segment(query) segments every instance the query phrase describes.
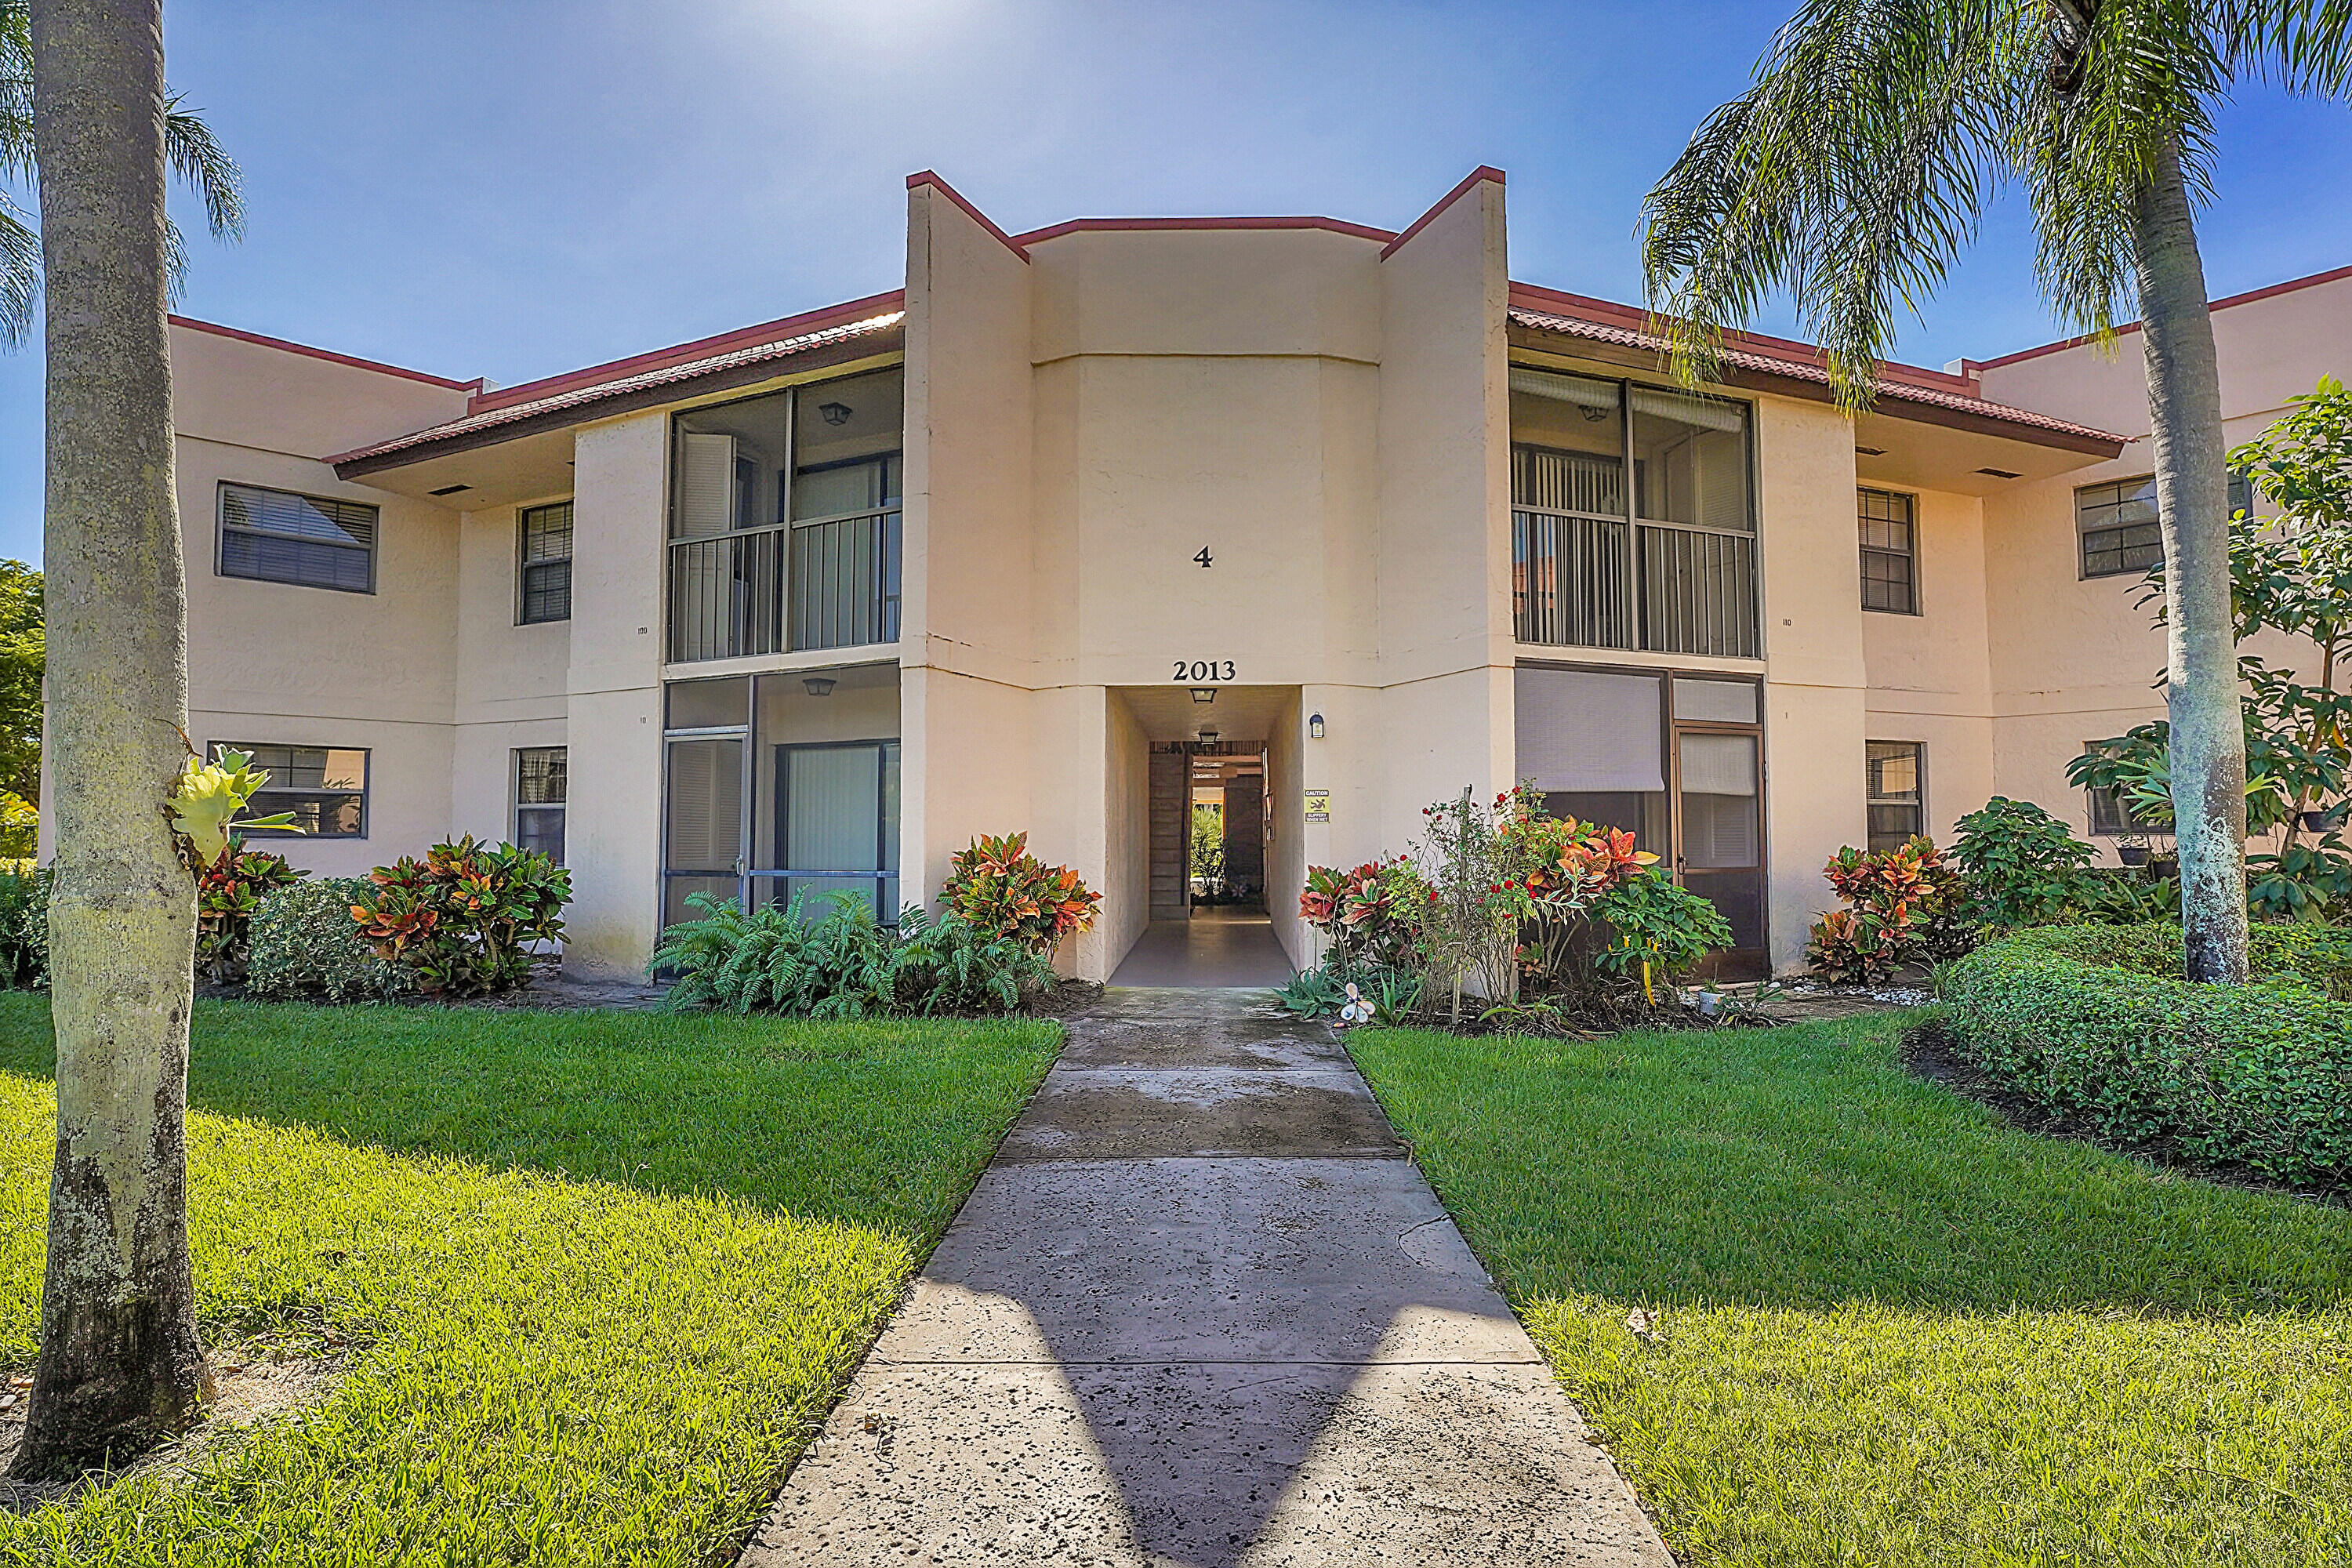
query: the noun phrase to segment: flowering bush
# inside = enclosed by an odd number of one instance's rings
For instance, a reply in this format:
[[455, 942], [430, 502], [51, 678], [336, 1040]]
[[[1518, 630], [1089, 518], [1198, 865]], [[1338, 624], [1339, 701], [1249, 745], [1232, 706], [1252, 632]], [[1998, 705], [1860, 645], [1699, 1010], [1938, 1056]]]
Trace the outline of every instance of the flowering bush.
[[245, 849], [238, 839], [231, 836], [222, 855], [197, 872], [197, 921], [195, 961], [198, 973], [217, 984], [234, 984], [245, 977], [252, 921], [266, 896], [299, 879], [303, 875], [280, 856], [267, 851]]
[[413, 970], [418, 990], [426, 994], [478, 995], [527, 984], [534, 959], [527, 943], [559, 940], [562, 931], [562, 911], [571, 897], [568, 872], [543, 854], [506, 844], [487, 847], [469, 835], [457, 841], [433, 846], [423, 861], [405, 857], [370, 874], [371, 889], [351, 904], [351, 913], [380, 958]]
[[1869, 984], [1885, 981], [1903, 963], [1948, 958], [1965, 949], [1968, 942], [1962, 923], [1966, 894], [1961, 875], [1945, 862], [1931, 839], [1918, 835], [1895, 849], [1869, 852], [1843, 847], [1823, 869], [1832, 888], [1851, 907], [1825, 914], [1813, 929], [1807, 961], [1825, 979], [1836, 984]]
[[1048, 867], [1027, 851], [1025, 832], [997, 837], [981, 837], [952, 857], [950, 876], [940, 889], [940, 901], [987, 937], [1011, 937], [1029, 952], [1048, 956], [1065, 938], [1091, 929], [1102, 895], [1087, 888], [1076, 871], [1066, 867]]

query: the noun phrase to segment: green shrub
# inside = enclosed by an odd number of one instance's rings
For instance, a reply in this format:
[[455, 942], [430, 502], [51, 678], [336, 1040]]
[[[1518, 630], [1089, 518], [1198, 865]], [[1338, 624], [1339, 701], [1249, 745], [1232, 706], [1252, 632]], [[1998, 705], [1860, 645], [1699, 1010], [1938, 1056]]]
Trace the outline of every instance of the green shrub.
[[413, 973], [378, 957], [353, 918], [352, 906], [375, 887], [367, 878], [300, 880], [268, 893], [251, 917], [247, 959], [247, 983], [252, 994], [260, 998], [341, 1003], [378, 1000], [415, 990]]
[[901, 911], [891, 963], [895, 1008], [922, 1015], [1008, 1013], [1018, 1010], [1031, 995], [1054, 984], [1057, 979], [1051, 963], [1010, 936], [992, 936], [950, 910], [933, 919], [918, 906]]
[[1965, 879], [1970, 917], [1980, 924], [2004, 928], [2037, 926], [2059, 921], [2078, 900], [2079, 875], [2097, 858], [2094, 847], [2074, 838], [2068, 826], [2036, 804], [1996, 795], [1979, 810], [1959, 819], [1949, 858]]
[[2326, 1187], [2352, 1181], [2352, 937], [2326, 930], [2258, 927], [2253, 957], [2258, 982], [2242, 988], [2193, 984], [2181, 978], [2181, 934], [2178, 926], [2062, 926], [2025, 931], [1988, 943], [1942, 972], [1941, 987], [1952, 1033], [1964, 1052], [1995, 1080], [2104, 1140], [2129, 1145], [2166, 1143], [2197, 1164], [2246, 1168], [2280, 1182]]
[[1671, 985], [1713, 952], [1732, 947], [1734, 937], [1728, 922], [1710, 900], [1675, 884], [1653, 868], [1645, 868], [1603, 892], [1594, 906], [1594, 914], [1613, 933], [1611, 942], [1593, 958], [1599, 968], [1642, 986], [1645, 998], [1654, 1000], [1658, 988]]
[[0, 871], [0, 989], [35, 989], [46, 987], [48, 980], [48, 931], [47, 903], [49, 883], [49, 872], [21, 870]]
[[798, 892], [787, 904], [768, 904], [747, 915], [730, 901], [697, 894], [688, 898], [703, 917], [669, 926], [648, 963], [648, 972], [676, 976], [665, 1005], [678, 1010], [712, 1008], [818, 1018], [1013, 1012], [1056, 979], [1050, 963], [1014, 935], [986, 931], [951, 910], [932, 918], [918, 906], [903, 911], [897, 930], [879, 927], [868, 902], [853, 897], [835, 900], [824, 914], [811, 919]]
[[352, 901], [352, 913], [380, 958], [411, 968], [424, 994], [481, 995], [526, 985], [537, 958], [531, 944], [559, 942], [564, 926], [560, 915], [571, 898], [568, 872], [546, 855], [508, 844], [485, 846], [470, 836], [431, 847], [424, 861], [404, 857], [392, 867], [375, 868], [368, 889]]

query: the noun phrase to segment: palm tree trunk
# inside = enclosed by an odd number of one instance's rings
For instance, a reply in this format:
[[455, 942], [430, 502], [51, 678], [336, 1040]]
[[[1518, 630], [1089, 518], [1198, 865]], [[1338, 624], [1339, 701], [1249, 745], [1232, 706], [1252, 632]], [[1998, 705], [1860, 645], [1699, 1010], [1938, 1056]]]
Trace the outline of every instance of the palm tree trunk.
[[160, 0], [34, 0], [35, 124], [46, 279], [48, 738], [58, 837], [49, 918], [59, 1123], [48, 1211], [41, 1351], [16, 1476], [49, 1479], [129, 1457], [198, 1421], [210, 1386], [194, 1321], [185, 1219], [184, 1104], [194, 915], [192, 879], [177, 858], [163, 808], [184, 752], [186, 715], [184, 576], [175, 499], [165, 311], [163, 99]]
[[2152, 178], [2136, 195], [2133, 227], [2166, 577], [2167, 642], [2171, 790], [2179, 853], [2186, 973], [2190, 980], [2240, 985], [2248, 980], [2248, 921], [2245, 889], [2245, 754], [2231, 597], [2228, 484], [2216, 355], [2206, 287], [2176, 141], [2168, 143]]

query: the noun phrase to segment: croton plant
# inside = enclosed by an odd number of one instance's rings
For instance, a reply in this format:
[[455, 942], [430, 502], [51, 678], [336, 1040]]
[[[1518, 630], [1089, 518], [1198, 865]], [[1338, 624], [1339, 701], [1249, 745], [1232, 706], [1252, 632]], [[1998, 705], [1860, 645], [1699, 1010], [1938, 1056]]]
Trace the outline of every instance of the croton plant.
[[940, 889], [940, 900], [976, 929], [989, 935], [1009, 937], [1034, 954], [1050, 954], [1065, 938], [1091, 929], [1102, 895], [1087, 888], [1070, 867], [1046, 865], [1027, 850], [1025, 832], [999, 837], [981, 836], [951, 857], [950, 874]]

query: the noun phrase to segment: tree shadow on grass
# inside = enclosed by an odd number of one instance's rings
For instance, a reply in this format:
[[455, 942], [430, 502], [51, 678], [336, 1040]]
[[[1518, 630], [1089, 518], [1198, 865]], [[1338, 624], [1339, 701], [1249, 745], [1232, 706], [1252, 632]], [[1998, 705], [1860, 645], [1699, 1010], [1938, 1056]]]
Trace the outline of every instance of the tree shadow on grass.
[[1392, 1030], [1351, 1037], [1351, 1051], [1484, 1260], [1517, 1300], [1581, 1294], [1657, 1303], [1817, 1308], [1860, 1300], [1939, 1310], [2119, 1309], [2146, 1314], [2219, 1316], [2330, 1306], [2352, 1298], [2352, 1209], [2221, 1184], [2004, 1125], [1991, 1110], [1906, 1074], [1895, 1061], [1902, 1016], [1769, 1029], [1622, 1036], [1589, 1042], [1454, 1037]]
[[[218, 1114], [314, 1129], [341, 1141], [620, 1184], [663, 1194], [724, 1194], [773, 1211], [890, 1231], [926, 1247], [941, 1231], [1055, 1052], [1053, 1027], [1025, 1022], [824, 1024], [653, 1014], [198, 1003], [192, 1033], [190, 1105]], [[0, 994], [0, 1069], [45, 1078], [55, 1070], [46, 997]]]

